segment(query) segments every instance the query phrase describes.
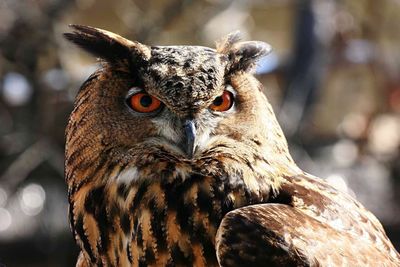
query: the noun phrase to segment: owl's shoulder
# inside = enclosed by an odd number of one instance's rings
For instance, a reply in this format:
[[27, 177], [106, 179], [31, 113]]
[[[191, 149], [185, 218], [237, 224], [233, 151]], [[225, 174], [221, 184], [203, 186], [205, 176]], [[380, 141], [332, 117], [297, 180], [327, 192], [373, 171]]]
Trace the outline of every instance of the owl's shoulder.
[[339, 232], [345, 232], [369, 242], [382, 246], [390, 253], [392, 249], [384, 230], [381, 224], [375, 216], [370, 212], [356, 199], [347, 193], [337, 189], [322, 179], [305, 173], [300, 175], [291, 177], [285, 177], [284, 181], [281, 188], [281, 193], [290, 197], [290, 205], [302, 212]]

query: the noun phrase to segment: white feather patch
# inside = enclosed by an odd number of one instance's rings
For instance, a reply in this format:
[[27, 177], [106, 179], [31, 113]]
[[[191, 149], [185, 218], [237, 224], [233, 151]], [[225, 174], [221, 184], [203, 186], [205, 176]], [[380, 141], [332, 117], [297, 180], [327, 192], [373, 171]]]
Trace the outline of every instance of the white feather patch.
[[131, 167], [133, 168], [129, 168], [121, 172], [118, 176], [116, 180], [118, 184], [123, 184], [128, 185], [132, 183], [137, 181], [139, 177], [137, 168], [135, 167]]
[[207, 130], [205, 132], [200, 134], [197, 138], [196, 143], [196, 150], [200, 153], [207, 149], [209, 144], [210, 138], [210, 132], [211, 131]]
[[175, 143], [179, 143], [181, 140], [182, 136], [180, 132], [178, 132], [174, 125], [169, 121], [168, 120], [160, 119], [153, 119], [152, 122], [155, 123], [159, 132], [159, 135], [164, 137], [169, 140]]

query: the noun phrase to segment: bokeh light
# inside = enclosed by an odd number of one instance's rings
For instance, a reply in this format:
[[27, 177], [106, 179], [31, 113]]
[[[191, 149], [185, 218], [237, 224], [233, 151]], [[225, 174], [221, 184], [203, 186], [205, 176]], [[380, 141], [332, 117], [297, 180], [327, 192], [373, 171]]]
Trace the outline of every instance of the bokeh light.
[[20, 203], [22, 211], [27, 215], [32, 216], [34, 216], [38, 214], [42, 211], [46, 196], [45, 192], [42, 186], [37, 184], [30, 184], [28, 185], [22, 189], [22, 191], [20, 195]]
[[29, 100], [32, 94], [32, 88], [27, 79], [23, 75], [18, 73], [10, 72], [5, 75], [3, 79], [3, 92], [2, 92], [4, 100], [10, 105], [14, 106], [18, 106], [26, 104]]

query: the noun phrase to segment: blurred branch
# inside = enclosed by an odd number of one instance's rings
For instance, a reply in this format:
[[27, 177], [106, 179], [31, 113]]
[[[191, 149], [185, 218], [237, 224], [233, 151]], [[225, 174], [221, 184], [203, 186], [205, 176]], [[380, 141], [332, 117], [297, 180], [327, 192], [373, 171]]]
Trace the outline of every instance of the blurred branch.
[[318, 18], [316, 14], [316, 8], [312, 0], [299, 1], [296, 10], [297, 14], [295, 26], [296, 25], [292, 56], [285, 79], [286, 85], [282, 105], [278, 115], [282, 126], [286, 134], [289, 139], [297, 135], [313, 104], [316, 100], [317, 93], [320, 88], [320, 81], [327, 64], [326, 59], [327, 46], [322, 43], [321, 32], [316, 31], [317, 27], [323, 28], [327, 22]]
[[29, 147], [16, 158], [8, 167], [0, 179], [3, 182], [5, 182], [6, 186], [12, 191], [22, 182], [27, 178], [30, 173], [34, 170], [42, 163], [47, 160], [50, 154], [50, 147], [47, 141], [43, 139], [35, 143]]

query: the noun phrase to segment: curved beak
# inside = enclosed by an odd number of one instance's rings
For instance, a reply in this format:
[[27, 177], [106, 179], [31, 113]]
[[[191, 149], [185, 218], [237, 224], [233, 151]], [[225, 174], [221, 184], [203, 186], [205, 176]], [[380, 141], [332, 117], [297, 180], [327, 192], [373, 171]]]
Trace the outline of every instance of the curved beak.
[[196, 142], [195, 144], [196, 138], [196, 127], [194, 121], [195, 120], [185, 120], [183, 126], [184, 124], [185, 140], [186, 142], [185, 147], [186, 153], [190, 159], [194, 157], [193, 156], [195, 151]]

